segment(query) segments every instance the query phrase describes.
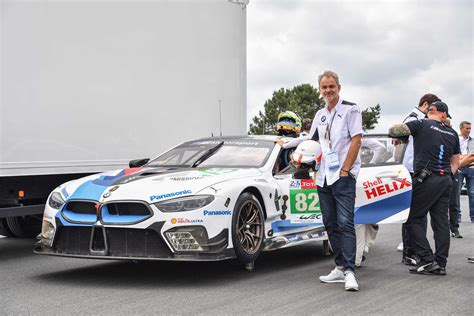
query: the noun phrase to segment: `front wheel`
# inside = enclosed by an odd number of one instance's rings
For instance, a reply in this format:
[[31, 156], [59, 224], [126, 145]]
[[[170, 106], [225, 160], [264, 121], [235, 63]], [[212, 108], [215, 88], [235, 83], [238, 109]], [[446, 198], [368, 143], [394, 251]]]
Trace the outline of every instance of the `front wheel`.
[[253, 194], [247, 192], [240, 195], [235, 205], [232, 220], [232, 238], [234, 251], [238, 260], [244, 263], [249, 263], [255, 261], [262, 249], [264, 244], [264, 217], [262, 207], [259, 201]]

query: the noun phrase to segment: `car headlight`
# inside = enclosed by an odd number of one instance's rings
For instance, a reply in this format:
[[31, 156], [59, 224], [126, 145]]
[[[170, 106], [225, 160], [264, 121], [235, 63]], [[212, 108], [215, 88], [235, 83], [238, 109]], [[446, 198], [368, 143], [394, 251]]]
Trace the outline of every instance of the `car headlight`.
[[191, 196], [178, 198], [161, 202], [155, 203], [155, 205], [160, 211], [167, 212], [175, 212], [188, 211], [198, 209], [203, 207], [209, 204], [214, 200], [214, 196], [210, 195], [194, 195], [196, 196]]
[[60, 209], [65, 202], [60, 193], [58, 192], [53, 192], [48, 201], [49, 206], [55, 209]]
[[53, 225], [47, 221], [43, 220], [42, 225], [42, 233], [41, 231], [42, 241], [41, 239], [42, 244], [47, 246], [50, 247], [52, 246], [54, 234], [55, 234], [55, 229]]

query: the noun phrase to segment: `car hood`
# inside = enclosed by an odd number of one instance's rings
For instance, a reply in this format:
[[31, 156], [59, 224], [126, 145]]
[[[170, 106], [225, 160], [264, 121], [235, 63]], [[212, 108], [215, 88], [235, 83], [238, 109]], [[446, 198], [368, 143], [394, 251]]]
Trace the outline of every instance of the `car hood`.
[[133, 168], [111, 171], [86, 177], [67, 183], [59, 188], [61, 193], [65, 199], [90, 200], [98, 201], [102, 203], [114, 200], [139, 200], [151, 203], [182, 196], [197, 194], [204, 189], [217, 183], [248, 177], [261, 176], [262, 172], [256, 168], [165, 168]]

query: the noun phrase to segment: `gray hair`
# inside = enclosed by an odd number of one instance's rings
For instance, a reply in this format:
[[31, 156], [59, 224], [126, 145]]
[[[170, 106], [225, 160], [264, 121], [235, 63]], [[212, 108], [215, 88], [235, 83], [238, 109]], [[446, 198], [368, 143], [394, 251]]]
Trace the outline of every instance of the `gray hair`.
[[462, 121], [459, 126], [460, 130], [461, 129], [465, 126], [463, 125], [471, 125], [471, 123], [467, 121]]
[[329, 70], [325, 70], [320, 76], [319, 74], [318, 81], [318, 85], [320, 85], [320, 81], [321, 81], [323, 77], [330, 77], [334, 78], [338, 86], [340, 85], [339, 81], [339, 77], [338, 76], [335, 72]]

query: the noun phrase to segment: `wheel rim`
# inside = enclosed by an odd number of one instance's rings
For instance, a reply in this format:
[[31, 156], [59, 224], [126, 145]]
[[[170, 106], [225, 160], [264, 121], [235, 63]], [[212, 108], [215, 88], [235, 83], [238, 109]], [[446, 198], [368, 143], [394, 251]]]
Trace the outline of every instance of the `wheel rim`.
[[249, 200], [245, 202], [242, 206], [239, 211], [237, 226], [237, 232], [239, 239], [240, 244], [242, 248], [246, 253], [250, 255], [256, 253], [259, 249], [263, 239], [263, 218], [260, 209], [259, 205], [254, 201]]

